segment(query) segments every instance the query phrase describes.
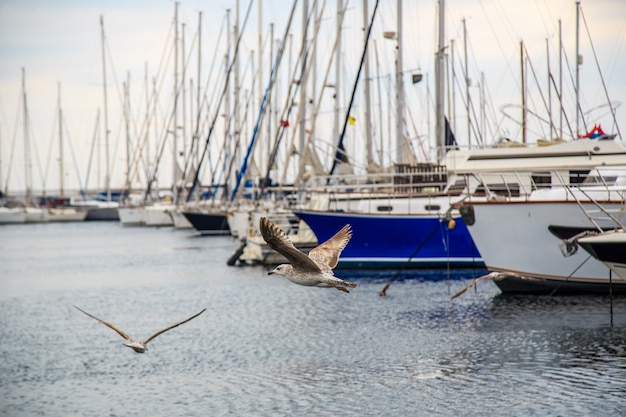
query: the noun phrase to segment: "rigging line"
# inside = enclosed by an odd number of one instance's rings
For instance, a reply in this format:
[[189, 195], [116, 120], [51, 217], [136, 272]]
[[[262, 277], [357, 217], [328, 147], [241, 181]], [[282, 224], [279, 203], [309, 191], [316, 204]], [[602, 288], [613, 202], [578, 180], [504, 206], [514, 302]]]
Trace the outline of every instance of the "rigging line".
[[[47, 179], [49, 175], [51, 156], [53, 152], [52, 148], [55, 144], [55, 137], [58, 131], [57, 128], [58, 127], [57, 122], [58, 116], [54, 118], [52, 130], [50, 137], [49, 147], [47, 151], [47, 157], [45, 163], [45, 168], [43, 172], [42, 179], [42, 190], [45, 196], [46, 192]], [[59, 114], [58, 113], [58, 105], [55, 113]], [[62, 158], [62, 155], [59, 157]]]
[[15, 146], [17, 141], [17, 137], [18, 127], [20, 119], [20, 113], [19, 109], [23, 107], [23, 95], [21, 92], [18, 96], [18, 110], [16, 113], [15, 123], [13, 132], [13, 136], [10, 154], [9, 157], [9, 162], [7, 172], [7, 176], [5, 180], [4, 193], [7, 194], [8, 192], [8, 188], [13, 162], [15, 150]]
[[70, 146], [69, 146], [73, 161], [80, 192], [83, 194], [85, 190], [83, 186], [78, 163], [76, 155], [71, 137], [67, 123], [64, 117], [63, 119], [63, 124], [65, 127], [65, 131], [67, 138], [67, 140]]
[[[596, 65], [598, 70], [607, 101], [610, 103], [610, 100], [608, 92], [602, 72], [599, 63], [590, 33], [589, 28], [587, 24], [586, 19], [581, 6], [579, 5], [580, 10], [583, 21], [588, 37], [591, 47]], [[615, 110], [610, 106], [612, 117], [616, 128], [621, 141], [622, 137], [620, 129], [616, 119]]]
[[224, 98], [227, 92], [231, 74], [234, 66], [238, 59], [238, 53], [241, 42], [250, 13], [253, 2], [253, 0], [250, 0], [243, 24], [236, 43], [233, 55], [233, 59], [230, 64], [227, 73], [221, 96], [218, 101], [207, 137], [205, 141], [204, 149], [199, 160], [191, 187], [187, 196], [186, 201], [189, 202], [194, 192], [198, 185], [200, 171], [202, 167], [208, 149], [215, 125], [219, 116], [219, 109], [220, 109]]
[[386, 291], [390, 286], [406, 268], [410, 264], [412, 260], [430, 239], [433, 235], [439, 228], [441, 222], [438, 222], [432, 230], [424, 240], [420, 244], [414, 251], [411, 255], [405, 262], [400, 269], [399, 268], [396, 272], [379, 293], [378, 292], [379, 296], [386, 296]]
[[[311, 12], [307, 18], [307, 27], [310, 23], [311, 19], [314, 19], [314, 32], [312, 38], [317, 40], [321, 25], [318, 24], [325, 9], [326, 0], [324, 0], [317, 17], [314, 12], [317, 8], [317, 0], [315, 0], [312, 6]], [[307, 153], [314, 124], [315, 119], [311, 119], [314, 121], [308, 120], [310, 127], [310, 132], [306, 134], [306, 127], [304, 132], [308, 139], [305, 141], [304, 148], [299, 150], [300, 154], [300, 165], [303, 166]], [[310, 75], [313, 65], [309, 60], [304, 72], [300, 71], [301, 79], [299, 85], [300, 89], [304, 88], [306, 91], [306, 86], [309, 81]], [[311, 42], [306, 42], [306, 46], [303, 50], [305, 59], [310, 56], [316, 56], [318, 40]], [[279, 184], [285, 184], [292, 154], [288, 154], [285, 163]], [[295, 149], [294, 143], [298, 129], [293, 128], [290, 140], [287, 149]], [[301, 115], [306, 108], [306, 103], [299, 103], [296, 120], [300, 121]], [[298, 166], [298, 172], [296, 179], [302, 177]], [[319, 94], [323, 93], [324, 88], [322, 87]], [[299, 128], [304, 128], [303, 125]], [[314, 112], [314, 117], [316, 116]]]
[[[144, 148], [148, 141], [150, 128], [153, 122], [156, 128], [158, 124], [157, 115], [158, 95], [157, 91], [161, 91], [165, 77], [165, 67], [164, 62], [167, 57], [171, 56], [174, 50], [174, 42], [171, 43], [167, 42], [164, 47], [162, 53], [156, 76], [153, 77], [153, 82], [160, 84], [151, 95], [149, 87], [146, 93], [146, 97], [149, 102], [149, 106], [152, 110], [147, 114], [140, 131], [142, 139], [140, 143], [136, 145], [133, 156], [131, 165], [133, 169], [130, 177], [135, 177], [139, 168], [139, 164]], [[174, 23], [175, 18], [171, 25], [166, 39], [169, 39], [175, 27]], [[145, 175], [149, 176], [149, 172]]]
[[557, 291], [566, 283], [567, 283], [574, 273], [575, 274], [581, 267], [585, 266], [583, 265], [592, 258], [592, 255], [588, 255], [586, 259], [579, 264], [566, 278], [566, 279], [559, 283], [549, 295], [554, 296]]
[[[546, 111], [549, 115], [549, 111], [550, 110], [547, 102], [542, 90], [539, 87], [539, 83], [532, 61], [529, 56], [529, 55], [528, 51], [524, 43], [524, 49], [527, 62], [529, 62], [531, 71], [534, 79], [537, 84], [540, 96], [544, 105]], [[552, 122], [552, 118], [550, 116], [549, 123], [550, 124], [553, 130], [557, 130], [557, 126], [553, 123]]]
[[[298, 92], [298, 89], [302, 83], [298, 83], [297, 87], [295, 82], [291, 82], [295, 79], [298, 68], [297, 64], [292, 70], [288, 90], [285, 96], [285, 103], [282, 109], [279, 121], [288, 121], [290, 115], [293, 108], [293, 104], [295, 100], [295, 96]], [[271, 169], [275, 164], [276, 158], [278, 154], [278, 150], [286, 131], [285, 127], [280, 124], [276, 130], [273, 144], [269, 156], [265, 174], [265, 178], [269, 178]], [[305, 52], [303, 44], [299, 51], [298, 56], [302, 56]], [[265, 183], [263, 183], [261, 189], [261, 195], [265, 188]], [[345, 8], [347, 8], [348, 1], [347, 0], [343, 11], [345, 14]], [[310, 44], [306, 44], [307, 49]], [[307, 20], [307, 25], [309, 21]]]
[[[249, 107], [249, 97], [246, 103], [244, 114], [240, 121], [240, 126], [235, 126], [234, 132], [241, 132], [247, 120], [247, 116]], [[185, 163], [185, 166], [183, 172], [183, 178], [186, 178], [190, 164], [191, 166], [192, 155], [190, 154]], [[253, 63], [249, 59], [244, 68], [243, 73], [241, 78], [245, 78], [248, 72], [248, 69], [253, 70]], [[234, 116], [232, 112], [230, 112], [226, 122], [227, 127], [228, 125], [229, 127]], [[257, 79], [253, 77], [251, 91], [253, 90]], [[215, 173], [212, 169], [212, 182], [214, 181]], [[178, 187], [179, 194], [182, 190], [183, 187]], [[238, 147], [239, 140], [238, 139], [235, 147]], [[225, 177], [228, 178], [228, 175]], [[229, 171], [230, 173], [230, 166]]]
[[86, 193], [88, 189], [88, 185], [90, 177], [91, 167], [95, 150], [96, 144], [96, 139], [98, 138], [98, 134], [100, 129], [100, 108], [97, 112], [96, 122], [93, 133], [90, 153], [88, 161], [86, 177], [85, 181], [84, 190], [82, 193], [83, 202], [86, 200]]
[[[235, 126], [234, 129], [235, 132], [239, 132], [235, 144], [235, 148], [238, 148], [241, 141], [241, 139], [244, 135], [241, 134], [243, 127], [247, 124], [248, 120], [248, 113], [251, 106], [250, 105], [254, 97], [256, 81], [256, 77], [255, 76], [249, 90], [248, 96], [246, 100], [243, 114], [239, 122], [239, 126]], [[225, 178], [229, 178], [232, 172], [232, 169], [234, 165], [235, 158], [230, 158], [228, 169], [220, 174]], [[231, 113], [228, 123], [230, 123], [230, 120], [235, 116]], [[248, 62], [251, 66], [255, 63], [251, 60]], [[244, 68], [244, 76], [248, 67]]]
[[[344, 149], [343, 143], [345, 136], [346, 130], [350, 117], [350, 111], [354, 103], [356, 92], [362, 71], [367, 52], [372, 29], [379, 3], [379, 0], [376, 1], [372, 14], [372, 17], [369, 25], [364, 47], [358, 72], [355, 81], [350, 102], [347, 109], [342, 130], [336, 150]], [[335, 155], [331, 169], [329, 174], [332, 175], [340, 159]]]
[[[552, 83], [559, 102], [560, 103], [562, 103], [563, 98], [562, 97], [561, 91], [559, 91], [557, 84], [556, 86], [556, 81], [552, 75], [551, 73], [550, 75], [550, 79]], [[570, 122], [565, 111], [562, 111], [562, 115], [564, 116], [566, 124], [571, 136], [574, 137], [574, 136]], [[562, 108], [563, 110], [563, 106], [559, 106]]]
[[239, 190], [239, 188], [242, 179], [247, 170], [248, 161], [255, 144], [260, 124], [264, 115], [268, 99], [269, 93], [273, 86], [276, 76], [277, 70], [282, 60], [285, 44], [293, 18], [298, 1], [295, 0], [291, 12], [282, 40], [275, 59], [274, 65], [271, 72], [269, 82], [264, 95], [259, 111], [253, 132], [253, 134], [249, 144], [240, 169], [238, 173], [235, 185], [231, 194], [230, 201], [232, 202], [235, 198]]
[[[570, 79], [572, 86], [575, 86], [574, 74], [573, 76], [572, 71], [572, 70], [564, 45], [561, 45], [561, 50], [563, 51], [563, 55]], [[584, 115], [581, 109], [579, 108], [575, 110], [575, 114], [580, 111], [581, 116], [585, 132], [587, 132], [587, 127]], [[577, 134], [578, 136], [579, 132], [574, 132], [576, 133], [572, 135], [574, 139], [577, 139]], [[577, 56], [576, 59], [578, 59]]]

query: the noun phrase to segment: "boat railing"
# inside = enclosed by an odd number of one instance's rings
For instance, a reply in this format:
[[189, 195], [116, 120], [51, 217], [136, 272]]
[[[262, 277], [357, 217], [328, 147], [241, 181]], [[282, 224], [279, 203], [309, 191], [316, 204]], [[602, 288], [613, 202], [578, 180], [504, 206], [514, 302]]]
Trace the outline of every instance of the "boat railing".
[[414, 171], [407, 168], [402, 172], [369, 174], [363, 175], [346, 175], [314, 176], [299, 188], [302, 192], [335, 193], [366, 193], [403, 195], [411, 195], [443, 193], [447, 185], [447, 174], [442, 169]]

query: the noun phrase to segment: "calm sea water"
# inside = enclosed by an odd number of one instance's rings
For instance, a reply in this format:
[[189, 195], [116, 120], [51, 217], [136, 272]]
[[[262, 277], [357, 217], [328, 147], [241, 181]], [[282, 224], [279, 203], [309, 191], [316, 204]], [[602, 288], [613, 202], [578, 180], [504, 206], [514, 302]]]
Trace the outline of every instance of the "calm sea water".
[[[607, 297], [503, 297], [492, 282], [483, 283], [454, 302], [448, 296], [463, 287], [477, 271], [423, 271], [414, 279], [397, 280], [382, 298], [377, 293], [394, 273], [351, 275], [361, 285], [349, 295], [332, 289], [305, 288], [270, 275], [261, 267], [228, 267], [225, 262], [239, 244], [230, 237], [198, 237], [192, 232], [150, 228], [123, 228], [117, 222], [7, 226], [0, 227], [0, 416], [346, 416], [545, 416], [626, 415], [626, 298], [615, 298], [612, 327]], [[205, 314], [154, 339], [144, 355], [126, 348], [116, 333], [72, 308], [74, 304], [121, 327], [135, 337], [145, 337], [206, 307]]]

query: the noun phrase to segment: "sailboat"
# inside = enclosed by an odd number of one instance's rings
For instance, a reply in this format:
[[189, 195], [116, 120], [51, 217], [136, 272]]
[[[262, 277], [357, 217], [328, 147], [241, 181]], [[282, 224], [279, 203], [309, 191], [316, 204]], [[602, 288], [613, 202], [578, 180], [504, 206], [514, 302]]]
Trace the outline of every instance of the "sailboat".
[[83, 207], [87, 209], [88, 213], [85, 220], [92, 221], [115, 221], [119, 220], [118, 210], [119, 206], [119, 202], [125, 193], [124, 191], [112, 191], [110, 181], [109, 140], [107, 88], [105, 49], [105, 41], [104, 20], [102, 14], [100, 17], [102, 62], [104, 117], [105, 164], [105, 190], [98, 192], [94, 198], [74, 201], [72, 205]]
[[[444, 111], [443, 71], [444, 49], [444, 0], [439, 0], [439, 37], [436, 62], [436, 105], [437, 121], [436, 136], [440, 157], [438, 165], [429, 164], [399, 166], [395, 173], [382, 176], [383, 180], [376, 183], [367, 179], [331, 177], [305, 190], [310, 199], [325, 198], [327, 207], [315, 210], [298, 210], [294, 212], [311, 227], [320, 242], [328, 239], [337, 229], [348, 223], [353, 226], [354, 237], [342, 253], [338, 268], [371, 268], [484, 267], [484, 261], [458, 209], [464, 201], [487, 201], [503, 199], [513, 200], [520, 199], [536, 187], [550, 187], [556, 178], [544, 175], [547, 170], [555, 171], [568, 182], [581, 181], [592, 168], [601, 165], [612, 166], [623, 163], [626, 153], [626, 149], [622, 143], [612, 140], [579, 140], [551, 142], [544, 146], [499, 147], [465, 150], [454, 149], [444, 152], [451, 133], [447, 128]], [[400, 112], [398, 118], [404, 118]]]

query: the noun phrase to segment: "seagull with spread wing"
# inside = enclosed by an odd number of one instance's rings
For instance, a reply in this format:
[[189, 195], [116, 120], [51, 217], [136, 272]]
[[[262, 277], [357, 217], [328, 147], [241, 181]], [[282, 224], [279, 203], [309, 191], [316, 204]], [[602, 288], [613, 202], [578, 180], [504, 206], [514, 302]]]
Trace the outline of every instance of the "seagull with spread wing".
[[347, 282], [335, 277], [332, 270], [336, 267], [341, 252], [348, 243], [352, 235], [351, 226], [346, 225], [328, 240], [310, 251], [308, 256], [295, 247], [283, 230], [267, 218], [263, 217], [260, 220], [260, 230], [264, 239], [270, 247], [286, 257], [290, 264], [281, 264], [267, 274], [284, 275], [288, 280], [299, 285], [329, 288], [333, 288], [348, 293], [348, 288], [358, 288], [356, 283]]
[[83, 313], [115, 331], [123, 338], [126, 340], [125, 346], [129, 347], [138, 353], [143, 353], [148, 350], [146, 344], [163, 333], [169, 330], [179, 326], [193, 319], [203, 313], [206, 309], [206, 308], [194, 315], [184, 320], [160, 330], [144, 340], [139, 340], [131, 338], [130, 336], [116, 326], [101, 319], [83, 310], [76, 306], [74, 307]]

